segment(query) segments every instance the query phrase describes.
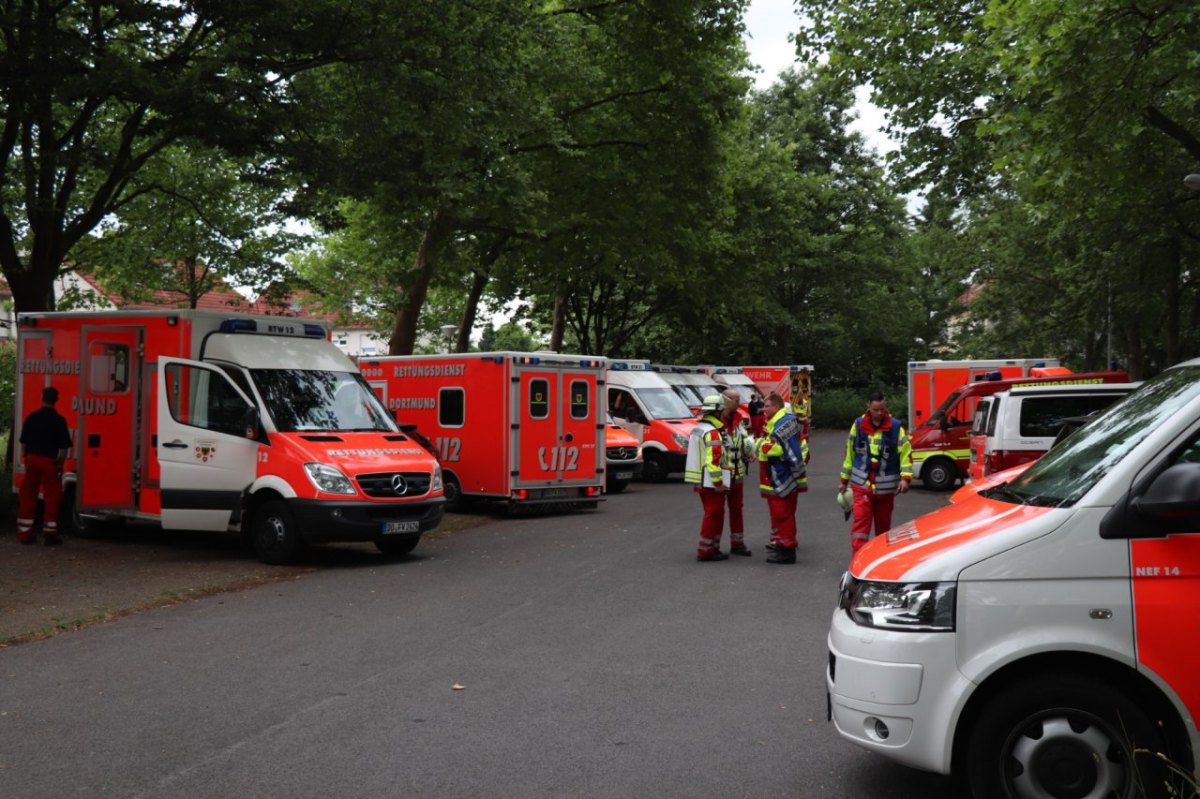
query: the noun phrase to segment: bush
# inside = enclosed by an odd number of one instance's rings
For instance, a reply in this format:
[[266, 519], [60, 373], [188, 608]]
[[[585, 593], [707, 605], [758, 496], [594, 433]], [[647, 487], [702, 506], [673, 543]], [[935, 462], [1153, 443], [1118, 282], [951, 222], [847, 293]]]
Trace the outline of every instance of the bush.
[[[872, 391], [846, 388], [835, 388], [824, 390], [814, 390], [813, 403], [812, 426], [818, 428], [848, 430], [853, 421], [864, 413], [867, 405], [867, 397]], [[889, 409], [893, 415], [907, 425], [907, 400], [905, 391], [897, 389], [885, 389], [884, 394], [887, 399]]]

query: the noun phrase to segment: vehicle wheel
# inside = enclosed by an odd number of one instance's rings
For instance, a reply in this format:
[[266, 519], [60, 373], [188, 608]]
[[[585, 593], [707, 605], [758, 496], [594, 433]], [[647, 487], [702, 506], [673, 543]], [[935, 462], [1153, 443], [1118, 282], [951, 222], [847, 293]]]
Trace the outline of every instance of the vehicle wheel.
[[623, 492], [628, 485], [629, 481], [627, 480], [614, 480], [607, 483], [606, 488], [608, 493], [612, 493], [614, 494]]
[[922, 481], [926, 487], [938, 491], [943, 491], [951, 488], [958, 476], [958, 470], [956, 465], [952, 460], [942, 457], [929, 459], [923, 466], [921, 472]]
[[967, 744], [965, 768], [974, 799], [1086, 799], [1094, 797], [1121, 799], [1160, 795], [1167, 773], [1154, 753], [1166, 753], [1165, 742], [1153, 721], [1139, 705], [1108, 683], [1080, 676], [1048, 675], [1015, 684], [992, 699], [982, 712]]
[[275, 565], [291, 564], [297, 561], [303, 552], [304, 546], [290, 511], [285, 503], [279, 500], [271, 500], [261, 505], [255, 513], [251, 531], [251, 542], [254, 552], [261, 561]]
[[658, 483], [665, 482], [668, 474], [665, 459], [661, 454], [654, 450], [650, 450], [643, 453], [644, 461], [642, 478], [647, 482]]
[[409, 554], [419, 543], [421, 535], [390, 536], [376, 540], [375, 545], [383, 555], [389, 558], [398, 558]]
[[443, 486], [445, 502], [445, 510], [452, 512], [461, 511], [465, 505], [465, 500], [462, 492], [461, 485], [457, 477], [451, 472], [447, 471], [443, 473]]

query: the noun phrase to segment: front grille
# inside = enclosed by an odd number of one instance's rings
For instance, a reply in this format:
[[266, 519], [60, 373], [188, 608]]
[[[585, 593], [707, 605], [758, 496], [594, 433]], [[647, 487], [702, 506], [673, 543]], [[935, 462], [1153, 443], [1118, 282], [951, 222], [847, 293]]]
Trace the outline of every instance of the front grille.
[[378, 498], [390, 498], [420, 496], [430, 492], [431, 474], [422, 472], [388, 472], [359, 475], [356, 479], [361, 490], [368, 496]]
[[610, 460], [634, 460], [637, 456], [637, 447], [609, 447], [606, 451], [606, 457]]

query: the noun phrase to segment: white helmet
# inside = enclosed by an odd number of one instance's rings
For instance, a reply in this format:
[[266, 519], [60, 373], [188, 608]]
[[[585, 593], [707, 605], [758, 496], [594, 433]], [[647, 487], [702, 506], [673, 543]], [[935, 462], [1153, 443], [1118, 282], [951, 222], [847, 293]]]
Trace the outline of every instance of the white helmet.
[[838, 492], [836, 499], [837, 503], [842, 510], [848, 513], [852, 511], [853, 505], [853, 491], [848, 485], [844, 490]]

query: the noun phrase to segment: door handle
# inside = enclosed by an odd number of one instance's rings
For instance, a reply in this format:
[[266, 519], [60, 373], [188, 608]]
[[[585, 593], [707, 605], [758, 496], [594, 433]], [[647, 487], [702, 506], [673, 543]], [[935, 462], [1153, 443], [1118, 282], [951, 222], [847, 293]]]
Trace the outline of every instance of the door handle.
[[177, 440], [172, 441], [161, 444], [164, 448], [179, 449], [186, 449], [189, 445], [183, 441]]

